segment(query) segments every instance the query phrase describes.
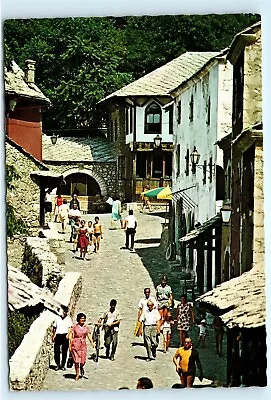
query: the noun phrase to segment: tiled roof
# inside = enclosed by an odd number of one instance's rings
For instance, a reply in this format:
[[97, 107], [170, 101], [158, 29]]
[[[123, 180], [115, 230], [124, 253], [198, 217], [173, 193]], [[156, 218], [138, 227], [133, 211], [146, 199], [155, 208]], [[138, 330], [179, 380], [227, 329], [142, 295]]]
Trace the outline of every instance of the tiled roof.
[[12, 266], [8, 264], [8, 307], [12, 310], [20, 309], [29, 306], [34, 306], [42, 302], [46, 308], [56, 313], [61, 313], [61, 304], [55, 300], [53, 294], [47, 290], [36, 285], [23, 273], [19, 269]]
[[25, 75], [22, 69], [12, 60], [10, 67], [11, 69], [8, 71], [5, 67], [4, 78], [5, 93], [8, 94], [19, 95], [17, 96], [33, 99], [44, 102], [49, 104], [50, 101], [41, 91], [34, 83], [28, 83], [24, 80]]
[[190, 78], [212, 59], [220, 54], [219, 52], [187, 52], [135, 81], [104, 98], [101, 102], [109, 99], [113, 97], [140, 96], [169, 96], [172, 91]]
[[50, 137], [44, 134], [42, 136], [42, 158], [43, 162], [81, 162], [116, 162], [116, 157], [108, 140], [104, 137], [58, 137], [57, 142], [54, 146], [51, 142]]
[[228, 328], [238, 327], [243, 328], [255, 328], [265, 325], [266, 315], [265, 273], [264, 270], [264, 265], [259, 265], [244, 273], [240, 276], [223, 283], [212, 290], [200, 296], [197, 300], [217, 307], [222, 311], [224, 310], [224, 314], [220, 317]]

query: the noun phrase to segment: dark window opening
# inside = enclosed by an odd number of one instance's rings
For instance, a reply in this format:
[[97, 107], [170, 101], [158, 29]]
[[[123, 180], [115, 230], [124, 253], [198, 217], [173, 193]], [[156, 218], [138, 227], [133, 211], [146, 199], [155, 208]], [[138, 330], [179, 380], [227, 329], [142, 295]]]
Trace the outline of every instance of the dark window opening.
[[161, 107], [155, 103], [151, 103], [146, 109], [145, 114], [145, 133], [148, 134], [161, 134], [161, 115], [162, 117]]
[[165, 156], [165, 174], [164, 178], [169, 179], [171, 179], [172, 175], [172, 153], [166, 153]]
[[100, 195], [100, 188], [96, 180], [88, 175], [80, 173], [76, 173], [68, 176], [65, 178], [66, 184], [64, 185], [59, 189], [63, 195], [70, 195], [75, 192], [73, 191], [79, 192], [78, 195], [81, 196], [91, 196]]
[[192, 121], [193, 121], [194, 117], [194, 99], [192, 94], [191, 99], [189, 105], [189, 120]]
[[225, 184], [224, 171], [222, 167], [220, 166], [216, 166], [216, 200], [224, 200], [225, 188]]
[[162, 178], [163, 176], [163, 158], [158, 154], [153, 154], [153, 172], [152, 177], [155, 178]]
[[138, 178], [145, 178], [146, 176], [146, 153], [144, 152], [137, 152], [136, 165], [136, 174]]
[[129, 128], [130, 128], [129, 121], [129, 108], [126, 107], [125, 110], [125, 134], [128, 135], [130, 133]]
[[210, 157], [209, 166], [209, 181], [212, 182], [213, 174], [213, 161], [212, 157]]
[[177, 145], [176, 160], [176, 173], [178, 177], [180, 173], [180, 144]]
[[210, 125], [211, 109], [211, 105], [210, 96], [208, 97], [207, 110], [207, 119], [206, 121], [207, 125]]
[[177, 123], [179, 124], [181, 123], [181, 119], [182, 107], [181, 101], [178, 101], [177, 110]]
[[173, 106], [172, 104], [169, 108], [169, 133], [171, 135], [173, 135]]
[[185, 166], [186, 164], [185, 173], [187, 177], [189, 174], [189, 152], [188, 148], [186, 153], [185, 160]]
[[203, 164], [203, 178], [202, 180], [203, 184], [206, 184], [207, 168], [207, 161], [205, 160]]

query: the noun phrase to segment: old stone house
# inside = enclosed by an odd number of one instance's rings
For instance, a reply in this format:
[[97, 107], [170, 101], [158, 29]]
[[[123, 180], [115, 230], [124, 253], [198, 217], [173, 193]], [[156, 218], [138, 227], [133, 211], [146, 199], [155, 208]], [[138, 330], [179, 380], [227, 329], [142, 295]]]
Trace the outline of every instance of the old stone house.
[[[210, 59], [210, 54], [202, 52], [187, 52], [168, 63], [104, 98], [99, 104], [108, 111], [107, 128], [107, 135], [117, 155], [117, 165], [119, 194], [128, 201], [138, 200], [145, 184], [149, 184], [151, 188], [170, 185], [171, 187], [172, 169], [173, 118], [173, 97], [172, 92], [199, 70]], [[154, 140], [158, 137], [161, 145], [155, 145]]]
[[[227, 340], [228, 384], [235, 375], [235, 386], [242, 384], [246, 386], [263, 386], [267, 385], [266, 370], [266, 314], [264, 248], [264, 200], [263, 177], [263, 137], [262, 114], [262, 60], [261, 23], [259, 22], [236, 35], [230, 47], [227, 58], [233, 64], [233, 99], [232, 132], [218, 143], [224, 154], [225, 184], [225, 197], [223, 209], [229, 212], [227, 220], [222, 224], [221, 272], [222, 284], [212, 291], [205, 294], [199, 300], [220, 314], [227, 328]], [[237, 372], [234, 367], [237, 359], [240, 367]]]
[[[174, 220], [170, 228], [174, 233], [171, 240], [176, 244], [176, 256], [180, 261], [182, 267], [192, 271], [195, 276], [195, 283], [200, 294], [210, 289], [217, 283], [221, 282], [219, 263], [221, 254], [221, 218], [217, 213], [222, 204], [224, 196], [224, 187], [223, 152], [214, 144], [220, 139], [229, 133], [231, 126], [232, 96], [232, 66], [226, 59], [227, 49], [219, 53], [206, 53], [206, 62], [200, 69], [175, 90], [171, 93], [174, 97], [174, 141], [173, 164], [173, 202]], [[195, 229], [198, 225], [201, 228]]]
[[117, 184], [116, 157], [107, 139], [101, 135], [97, 136], [60, 136], [55, 144], [51, 143], [50, 136], [43, 134], [42, 139], [42, 156], [43, 162], [51, 171], [63, 176], [64, 182], [61, 186], [58, 186], [58, 191], [69, 200], [74, 191], [78, 192], [81, 209], [86, 212], [96, 212], [97, 208], [94, 208], [93, 204], [110, 195], [115, 195], [117, 192]]

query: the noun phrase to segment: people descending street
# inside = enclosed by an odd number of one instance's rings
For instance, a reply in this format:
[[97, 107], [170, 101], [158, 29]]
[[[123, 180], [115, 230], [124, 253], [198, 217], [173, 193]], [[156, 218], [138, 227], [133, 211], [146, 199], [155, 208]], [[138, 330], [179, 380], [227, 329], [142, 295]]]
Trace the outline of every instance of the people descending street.
[[205, 319], [203, 319], [198, 326], [199, 330], [198, 336], [198, 340], [197, 347], [199, 347], [201, 343], [204, 350], [206, 346], [206, 337], [208, 334], [207, 324]]
[[[73, 325], [70, 317], [68, 314], [68, 307], [62, 305], [62, 316], [58, 316], [54, 322], [53, 326], [52, 341], [54, 344], [54, 358], [56, 365], [55, 371], [62, 369], [63, 370], [67, 369], [65, 367], [67, 358], [67, 354], [69, 346], [69, 335]], [[59, 356], [61, 352], [61, 357]]]
[[78, 199], [78, 195], [75, 193], [73, 193], [72, 198], [70, 202], [70, 209], [73, 209], [73, 205], [76, 204], [79, 211], [80, 211], [80, 203]]
[[187, 301], [187, 297], [184, 293], [182, 296], [181, 294], [180, 302], [177, 307], [176, 313], [177, 317], [176, 316], [177, 322], [177, 330], [179, 330], [180, 340], [180, 346], [183, 346], [185, 338], [189, 336], [189, 332], [191, 328], [191, 325], [195, 323], [195, 318], [193, 308]]
[[54, 213], [55, 217], [54, 222], [55, 222], [59, 221], [60, 223], [60, 213], [59, 209], [60, 207], [63, 203], [63, 199], [61, 194], [59, 193], [55, 198]]
[[136, 326], [134, 334], [136, 336], [141, 336], [143, 332], [142, 325], [141, 321], [140, 323], [140, 318], [143, 312], [148, 310], [147, 304], [148, 300], [151, 300], [152, 301], [154, 305], [154, 309], [157, 309], [158, 305], [156, 300], [155, 297], [150, 295], [151, 291], [152, 290], [148, 287], [146, 288], [144, 288], [144, 297], [143, 297], [139, 300], [138, 307], [138, 313]]
[[140, 379], [139, 377], [137, 384], [136, 389], [151, 389], [153, 388], [153, 384], [151, 380], [147, 377], [141, 377]]
[[88, 237], [89, 242], [88, 245], [87, 253], [91, 254], [93, 251], [93, 236], [94, 230], [93, 226], [92, 221], [88, 221], [87, 231]]
[[134, 249], [134, 241], [137, 225], [137, 221], [133, 214], [133, 210], [129, 210], [129, 215], [126, 217], [125, 222], [125, 227], [126, 237], [125, 248], [130, 250], [131, 251], [135, 250]]
[[161, 319], [160, 324], [162, 324], [165, 319], [169, 309], [172, 307], [173, 301], [173, 296], [171, 287], [167, 284], [167, 277], [164, 275], [161, 280], [161, 282], [156, 288], [156, 296], [158, 304], [158, 310], [161, 316]]
[[102, 316], [97, 323], [103, 323], [104, 337], [104, 343], [106, 350], [106, 358], [108, 358], [112, 361], [114, 361], [118, 342], [118, 335], [121, 318], [119, 312], [116, 308], [117, 300], [113, 299], [110, 302], [109, 310], [104, 312]]
[[80, 248], [80, 256], [83, 260], [87, 259], [85, 257], [86, 255], [89, 242], [88, 237], [88, 230], [85, 223], [85, 220], [82, 219], [80, 222], [80, 226], [78, 232], [78, 248]]
[[73, 326], [70, 332], [69, 337], [69, 349], [72, 355], [74, 362], [76, 375], [75, 380], [79, 380], [79, 367], [81, 376], [84, 376], [84, 366], [86, 361], [87, 347], [86, 339], [87, 337], [92, 347], [94, 348], [94, 344], [92, 340], [91, 333], [89, 327], [85, 324], [86, 320], [86, 315], [83, 313], [79, 313], [77, 316], [77, 324]]
[[163, 344], [164, 348], [163, 352], [165, 353], [167, 352], [170, 345], [171, 336], [172, 330], [173, 324], [174, 326], [174, 321], [172, 317], [171, 313], [168, 312], [166, 318], [161, 326], [161, 332], [163, 336]]
[[97, 253], [98, 253], [100, 249], [100, 240], [103, 239], [102, 226], [101, 224], [98, 216], [96, 216], [95, 219], [95, 221], [93, 225], [93, 234], [94, 252]]
[[73, 248], [72, 250], [74, 254], [78, 249], [78, 238], [80, 226], [80, 218], [78, 217], [76, 217], [74, 221], [74, 224], [72, 228], [72, 232], [71, 236], [72, 238]]
[[116, 229], [116, 221], [120, 221], [121, 228], [122, 228], [122, 224], [121, 207], [121, 203], [120, 198], [119, 196], [115, 196], [114, 198], [113, 196], [112, 209], [112, 216], [111, 225], [111, 229]]
[[213, 327], [215, 332], [216, 346], [216, 353], [220, 358], [222, 355], [222, 347], [224, 332], [224, 326], [222, 321], [220, 317], [216, 314], [213, 321]]
[[78, 210], [78, 205], [75, 203], [74, 202], [72, 210], [71, 208], [68, 215], [70, 226], [71, 224], [71, 231], [70, 242], [72, 242], [72, 232], [76, 217], [77, 218], [81, 218], [81, 213], [79, 209]]
[[69, 216], [69, 206], [66, 199], [63, 199], [63, 204], [59, 206], [59, 217], [61, 224], [62, 231], [60, 232], [65, 235], [66, 229], [67, 224], [69, 220], [68, 214]]
[[157, 309], [154, 309], [154, 304], [152, 300], [148, 300], [147, 305], [148, 309], [144, 311], [140, 317], [140, 322], [143, 322], [143, 330], [144, 344], [146, 348], [147, 352], [147, 362], [151, 361], [151, 360], [156, 358], [156, 350], [158, 346], [157, 334], [160, 334], [160, 327], [159, 322], [161, 317]]
[[192, 387], [194, 382], [196, 371], [196, 364], [199, 371], [199, 378], [201, 382], [203, 379], [203, 373], [198, 351], [192, 345], [192, 339], [189, 337], [184, 340], [184, 345], [177, 349], [173, 358], [173, 362], [175, 365], [177, 374], [180, 376], [181, 384], [182, 382], [183, 387]]

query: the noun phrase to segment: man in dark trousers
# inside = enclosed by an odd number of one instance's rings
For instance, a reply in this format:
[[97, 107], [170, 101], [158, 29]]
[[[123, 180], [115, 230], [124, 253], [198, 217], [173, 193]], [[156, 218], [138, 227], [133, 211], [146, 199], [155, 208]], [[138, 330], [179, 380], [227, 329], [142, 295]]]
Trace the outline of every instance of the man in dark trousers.
[[[137, 226], [137, 222], [133, 214], [133, 210], [129, 210], [129, 215], [126, 217], [124, 226], [126, 231], [126, 239], [125, 248], [130, 250], [131, 251], [135, 250], [134, 249], [134, 239], [136, 231]], [[131, 236], [131, 242], [129, 247], [130, 238]]]
[[203, 373], [198, 351], [192, 345], [192, 338], [186, 337], [184, 342], [184, 346], [180, 347], [176, 352], [173, 358], [173, 362], [176, 367], [176, 371], [180, 377], [181, 383], [183, 387], [192, 387], [194, 382], [196, 370], [196, 364], [199, 370], [199, 378], [201, 382], [203, 379]]
[[118, 310], [116, 310], [117, 301], [113, 298], [110, 302], [110, 306], [109, 311], [105, 312], [98, 322], [103, 323], [104, 335], [104, 340], [106, 351], [106, 358], [111, 358], [109, 359], [114, 362], [116, 350], [118, 342], [118, 335], [119, 327], [121, 319]]
[[[53, 325], [52, 341], [54, 344], [54, 357], [56, 365], [56, 371], [61, 369], [65, 371], [65, 366], [66, 362], [69, 343], [68, 335], [73, 325], [70, 316], [68, 316], [68, 307], [62, 305], [62, 316], [58, 316]], [[60, 360], [60, 350], [61, 352], [61, 363]]]

